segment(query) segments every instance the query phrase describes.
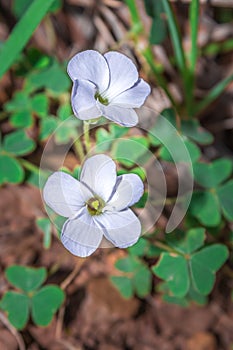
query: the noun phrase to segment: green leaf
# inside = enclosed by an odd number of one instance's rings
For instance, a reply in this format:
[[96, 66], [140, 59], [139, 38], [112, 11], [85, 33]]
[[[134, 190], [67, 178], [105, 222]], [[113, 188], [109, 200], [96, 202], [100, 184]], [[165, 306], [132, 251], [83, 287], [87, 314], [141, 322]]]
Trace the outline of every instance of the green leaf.
[[50, 90], [55, 93], [59, 93], [66, 92], [69, 88], [71, 83], [70, 80], [65, 72], [65, 70], [55, 61], [49, 66], [44, 69], [37, 72], [32, 72], [28, 77], [28, 84], [29, 84], [35, 89], [44, 88], [44, 87]]
[[111, 276], [111, 278], [110, 279], [113, 284], [119, 291], [124, 298], [128, 299], [132, 297], [133, 295], [133, 287], [131, 278], [130, 278], [126, 276]]
[[9, 267], [8, 267], [5, 272], [7, 280], [14, 286], [18, 288], [27, 293], [36, 290], [45, 281], [47, 273], [45, 268], [33, 268], [17, 265], [13, 265]]
[[41, 229], [44, 235], [43, 241], [43, 245], [45, 249], [51, 248], [50, 247], [51, 243], [52, 225], [49, 218], [37, 218], [36, 222], [37, 226]]
[[33, 124], [33, 118], [30, 111], [26, 110], [24, 111], [20, 111], [16, 112], [11, 115], [10, 120], [11, 124], [16, 128], [27, 128], [32, 126]]
[[150, 270], [145, 266], [142, 265], [140, 269], [134, 274], [133, 279], [133, 284], [136, 294], [140, 297], [144, 297], [150, 293], [152, 285], [152, 278]]
[[24, 155], [29, 153], [35, 149], [35, 142], [27, 136], [26, 132], [23, 130], [18, 130], [16, 131], [6, 135], [3, 142], [3, 149], [7, 152], [11, 153], [15, 155]]
[[189, 302], [188, 302], [187, 298], [183, 297], [185, 298], [180, 298], [165, 294], [164, 296], [163, 294], [163, 300], [168, 303], [178, 305], [182, 307], [187, 307], [189, 306]]
[[72, 110], [70, 105], [69, 103], [67, 104], [61, 105], [58, 110], [57, 114], [60, 120], [64, 121], [68, 119], [72, 114]]
[[97, 152], [105, 152], [109, 150], [114, 139], [110, 133], [106, 130], [103, 128], [99, 128], [96, 132], [96, 148]]
[[190, 21], [191, 41], [191, 58], [190, 56], [191, 69], [192, 73], [194, 73], [196, 64], [196, 62], [198, 55], [198, 47], [197, 43], [198, 31], [199, 8], [199, 0], [192, 0], [190, 6]]
[[194, 163], [200, 158], [201, 154], [200, 150], [197, 145], [196, 145], [191, 141], [184, 139], [182, 144], [181, 142], [179, 145], [176, 149], [172, 149], [173, 153], [173, 155], [171, 155], [167, 148], [164, 146], [161, 147], [159, 151], [159, 156], [164, 160], [172, 162], [184, 162], [188, 159], [186, 154], [183, 150], [185, 146], [186, 147], [190, 157], [190, 158], [193, 164]]
[[53, 316], [57, 311], [60, 307], [63, 302], [65, 297], [64, 293], [58, 286], [52, 285], [47, 285], [35, 293], [32, 298], [32, 318], [36, 325], [41, 326], [47, 326], [52, 320]]
[[39, 136], [40, 140], [44, 141], [45, 140], [53, 133], [58, 126], [58, 122], [56, 118], [51, 116], [46, 117], [48, 118], [43, 118], [40, 123], [40, 131]]
[[5, 311], [7, 312], [9, 321], [15, 328], [20, 330], [24, 328], [28, 321], [29, 317], [29, 309], [30, 301], [28, 297], [19, 293], [13, 291], [9, 291], [4, 294], [4, 295], [0, 303], [0, 308]]
[[206, 296], [203, 295], [199, 293], [193, 288], [191, 287], [188, 293], [188, 295], [187, 295], [190, 300], [195, 302], [196, 303], [200, 305], [205, 305], [207, 303], [207, 299]]
[[217, 194], [220, 204], [222, 211], [226, 219], [230, 221], [233, 221], [233, 180], [230, 180], [225, 184], [220, 187], [216, 190]]
[[58, 128], [55, 131], [55, 140], [57, 144], [67, 144], [69, 141], [77, 139], [79, 136], [78, 130], [77, 128], [79, 124], [79, 122], [77, 118], [69, 118], [64, 122], [60, 123]]
[[181, 123], [181, 132], [186, 136], [196, 142], [202, 145], [207, 145], [213, 142], [214, 139], [212, 134], [210, 133], [202, 127], [198, 121], [199, 120], [182, 120]]
[[149, 144], [147, 139], [143, 137], [132, 137], [129, 139], [120, 139], [114, 142], [113, 148], [112, 149], [112, 153], [113, 157], [117, 159], [120, 162], [127, 167], [131, 167], [131, 166], [139, 161], [143, 156], [143, 161], [146, 162], [146, 155], [148, 151]]
[[157, 257], [161, 254], [162, 250], [153, 245], [154, 244], [145, 239], [141, 237], [136, 244], [135, 244], [129, 248], [128, 249], [129, 253], [134, 256], [141, 257], [145, 256], [146, 257]]
[[191, 202], [190, 209], [189, 209], [192, 215], [200, 221], [203, 225], [213, 227], [219, 225], [221, 218], [220, 208], [218, 198], [214, 193], [208, 191], [204, 192], [200, 191], [195, 191], [193, 195]]
[[141, 265], [138, 260], [137, 261], [134, 257], [128, 256], [128, 257], [117, 260], [115, 264], [115, 267], [119, 270], [123, 272], [133, 272], [139, 267], [141, 267]]
[[0, 154], [0, 185], [4, 184], [5, 183], [19, 183], [23, 181], [24, 177], [24, 171], [22, 167], [19, 162], [15, 159], [7, 155]]
[[43, 0], [34, 0], [14, 28], [10, 35], [10, 36], [4, 44], [2, 49], [0, 52], [0, 63], [1, 61], [0, 70], [0, 77], [9, 69], [16, 59], [30, 38], [32, 34], [47, 12], [54, 0], [47, 0], [46, 2]]
[[192, 229], [191, 229], [186, 232], [181, 231], [177, 231], [173, 233], [169, 233], [166, 237], [166, 242], [167, 240], [168, 245], [172, 247], [181, 253], [190, 254], [198, 249], [203, 246], [205, 238], [205, 229], [203, 228], [194, 228]]
[[21, 92], [16, 92], [11, 100], [4, 105], [4, 109], [9, 112], [18, 112], [28, 110], [30, 107], [30, 101], [29, 96], [23, 91], [19, 91]]
[[[13, 11], [16, 17], [19, 18], [21, 17], [31, 4], [32, 0], [13, 0]], [[53, 12], [58, 10], [61, 6], [61, 0], [54, 0], [54, 1], [51, 5], [48, 11], [49, 12]]]
[[46, 117], [48, 114], [48, 99], [46, 95], [41, 93], [42, 94], [36, 94], [36, 95], [32, 97], [31, 102], [31, 107], [34, 112], [39, 116], [42, 117]]
[[166, 281], [170, 289], [174, 296], [179, 297], [183, 297], [188, 293], [190, 283], [189, 278], [189, 274], [186, 259], [182, 256], [177, 255], [168, 253], [162, 253], [160, 258], [157, 264], [152, 267], [152, 272], [160, 278]]
[[202, 163], [198, 163], [194, 164], [194, 169], [193, 167], [195, 181], [202, 186], [208, 188], [214, 188], [224, 181], [225, 180], [231, 175], [232, 171], [233, 165], [232, 161], [225, 159], [222, 158], [215, 161], [210, 164]]
[[153, 18], [152, 25], [151, 27], [149, 40], [152, 45], [156, 45], [160, 44], [165, 40], [167, 33], [166, 23], [163, 17], [158, 16], [158, 17]]
[[106, 129], [102, 128], [98, 128], [98, 130], [96, 132], [96, 148], [97, 152], [104, 152], [109, 150], [113, 142], [114, 141], [119, 138], [120, 138], [125, 135], [128, 131], [127, 128], [112, 124], [111, 124], [109, 128], [109, 133]]
[[213, 287], [215, 280], [215, 273], [224, 263], [228, 257], [228, 251], [225, 245], [218, 244], [214, 244], [207, 247], [196, 253], [191, 257], [190, 262], [190, 267], [193, 284], [196, 290], [200, 293], [204, 295], [209, 294]]
[[148, 244], [147, 240], [141, 237], [137, 242], [137, 243], [132, 246], [129, 248], [128, 249], [129, 253], [136, 256], [140, 257], [145, 255], [148, 248]]

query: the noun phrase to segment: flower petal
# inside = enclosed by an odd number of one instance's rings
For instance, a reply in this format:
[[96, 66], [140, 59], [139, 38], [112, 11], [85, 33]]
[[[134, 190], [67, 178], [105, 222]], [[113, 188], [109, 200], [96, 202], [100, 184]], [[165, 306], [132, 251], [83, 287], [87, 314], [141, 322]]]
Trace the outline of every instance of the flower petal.
[[74, 113], [79, 119], [84, 120], [88, 120], [97, 118], [101, 116], [102, 114], [100, 110], [97, 105], [95, 97], [96, 88], [94, 84], [88, 81], [82, 80], [76, 80], [73, 86], [71, 100], [72, 106]]
[[110, 105], [106, 106], [102, 105], [100, 107], [102, 111], [102, 115], [106, 117], [108, 119], [116, 123], [126, 127], [130, 127], [135, 126], [138, 122], [138, 118], [137, 114], [133, 109], [129, 108], [125, 108], [120, 106], [114, 105]]
[[140, 199], [143, 194], [144, 190], [144, 186], [142, 181], [138, 175], [134, 174], [125, 174], [123, 175], [118, 177], [117, 180], [116, 187], [115, 185], [116, 190], [112, 197], [104, 209], [106, 212], [106, 210], [115, 211], [120, 211], [135, 204]]
[[128, 209], [123, 211], [117, 212], [106, 212], [99, 216], [95, 216], [94, 220], [99, 223], [102, 227], [104, 231], [104, 236], [112, 243], [117, 247], [124, 248], [128, 247], [136, 243], [140, 236], [141, 232], [141, 224], [139, 220], [133, 212], [132, 210]]
[[85, 161], [84, 165], [83, 165], [80, 177], [80, 181], [84, 183], [94, 192], [99, 196], [106, 202], [111, 195], [116, 182], [116, 166], [113, 160], [109, 157], [103, 154], [99, 154], [101, 155], [96, 155], [91, 157]]
[[88, 214], [86, 208], [82, 208], [77, 217], [72, 219], [68, 219], [64, 224], [62, 229], [61, 240], [64, 246], [73, 254], [77, 256], [84, 257], [91, 255], [99, 246], [101, 242], [103, 235], [103, 230], [97, 225], [93, 219], [93, 217]]
[[110, 82], [107, 90], [103, 94], [104, 98], [106, 96], [111, 103], [111, 99], [133, 86], [138, 80], [138, 72], [136, 67], [130, 58], [120, 53], [116, 52], [107, 52], [104, 56], [108, 64], [110, 72]]
[[150, 93], [151, 89], [149, 85], [143, 79], [139, 79], [137, 83], [134, 86], [115, 97], [111, 100], [111, 105], [115, 104], [129, 108], [138, 108], [142, 106], [145, 101], [145, 100]]
[[54, 172], [48, 179], [44, 187], [43, 192], [43, 198], [47, 205], [51, 208], [58, 214], [65, 217], [70, 217], [77, 213], [85, 204], [86, 201], [93, 196], [92, 192], [83, 184], [78, 181], [71, 176], [63, 172]]
[[108, 65], [106, 61], [102, 55], [98, 52], [93, 50], [87, 50], [77, 54], [69, 61], [67, 69], [70, 76], [73, 81], [78, 79], [87, 80], [94, 83], [98, 88], [100, 92], [106, 90], [109, 84], [109, 70]]

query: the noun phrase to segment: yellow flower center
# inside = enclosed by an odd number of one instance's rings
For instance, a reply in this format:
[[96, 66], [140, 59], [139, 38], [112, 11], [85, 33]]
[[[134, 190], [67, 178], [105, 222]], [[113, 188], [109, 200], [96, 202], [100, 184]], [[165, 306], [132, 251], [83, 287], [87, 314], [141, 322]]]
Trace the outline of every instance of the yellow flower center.
[[91, 198], [86, 202], [88, 211], [91, 216], [98, 215], [100, 215], [101, 214], [103, 209], [105, 205], [104, 201], [100, 198]]
[[96, 101], [98, 99], [99, 102], [104, 105], [108, 105], [109, 103], [108, 99], [103, 97], [97, 92], [96, 91], [95, 97]]

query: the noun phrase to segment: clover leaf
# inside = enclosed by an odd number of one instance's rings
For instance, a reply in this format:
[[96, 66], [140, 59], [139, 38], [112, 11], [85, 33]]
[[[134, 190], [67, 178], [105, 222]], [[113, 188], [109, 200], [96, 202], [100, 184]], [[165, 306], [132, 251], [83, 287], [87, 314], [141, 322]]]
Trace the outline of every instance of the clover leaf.
[[112, 143], [117, 139], [123, 136], [128, 132], [128, 128], [117, 125], [111, 124], [109, 127], [109, 131], [103, 128], [98, 128], [98, 130], [96, 132], [96, 151], [99, 152], [104, 152], [110, 150]]
[[186, 295], [189, 289], [190, 282], [189, 277], [188, 266], [184, 257], [179, 255], [167, 253], [162, 253], [160, 258], [158, 262], [152, 269], [155, 275], [162, 279], [166, 281], [173, 295], [177, 297], [182, 297]]
[[147, 155], [149, 144], [148, 140], [144, 137], [139, 136], [137, 137], [132, 137], [129, 139], [119, 139], [114, 142], [112, 149], [112, 153], [113, 157], [119, 161], [122, 164], [127, 167], [131, 167], [132, 166], [136, 163], [143, 158], [143, 163], [146, 163], [147, 159]]
[[205, 295], [209, 294], [213, 287], [215, 280], [215, 275], [217, 271], [225, 262], [228, 256], [228, 250], [223, 244], [214, 244], [203, 247], [204, 241], [204, 228], [195, 228], [188, 231], [187, 233], [179, 231], [170, 234], [166, 241], [171, 248], [171, 252], [166, 252], [162, 253], [160, 258], [156, 264], [152, 268], [152, 272], [157, 276], [165, 281], [170, 291], [169, 295], [180, 298], [186, 297], [191, 290], [198, 295]]
[[27, 293], [37, 289], [44, 282], [46, 278], [46, 270], [45, 268], [41, 268], [35, 269], [27, 267], [17, 265], [13, 265], [6, 269], [5, 275], [8, 281], [17, 288]]
[[232, 221], [233, 221], [233, 180], [231, 180], [227, 182], [227, 183], [216, 189], [216, 193], [218, 197], [218, 198], [223, 214], [227, 220]]
[[219, 244], [214, 244], [204, 248], [198, 252], [192, 255], [189, 262], [191, 272], [191, 276], [194, 288], [200, 293], [204, 295], [209, 294], [213, 287], [215, 280], [215, 274], [218, 269], [223, 265], [226, 260], [228, 256], [228, 251], [225, 245]]
[[4, 152], [10, 153], [14, 155], [25, 155], [29, 153], [35, 149], [35, 142], [27, 136], [26, 132], [23, 130], [18, 130], [16, 131], [6, 135], [4, 138], [2, 147]]
[[222, 183], [227, 180], [232, 173], [233, 165], [232, 161], [225, 159], [218, 159], [210, 164], [200, 163], [196, 163], [194, 166], [194, 178], [197, 183], [206, 189], [205, 191], [195, 191], [192, 198], [190, 209], [191, 214], [203, 224], [210, 227], [214, 227], [220, 224], [221, 220], [221, 213], [227, 219], [225, 220], [233, 221], [233, 201], [232, 197], [233, 189], [233, 181], [231, 180], [225, 183]]
[[210, 227], [214, 227], [218, 225], [221, 221], [221, 215], [219, 202], [217, 197], [216, 194], [208, 191], [204, 192], [205, 191], [195, 191], [193, 194], [191, 203], [190, 208], [190, 213], [196, 218], [204, 225]]
[[34, 150], [35, 146], [35, 142], [28, 137], [24, 130], [19, 130], [8, 134], [4, 137], [3, 144], [0, 143], [0, 185], [7, 183], [20, 183], [24, 178], [24, 170], [20, 163], [16, 158], [17, 155], [25, 155]]
[[33, 295], [32, 300], [32, 318], [35, 323], [36, 324], [40, 326], [45, 326], [49, 324], [52, 320], [54, 314], [58, 310], [62, 303], [64, 299], [64, 296], [62, 291], [58, 286], [52, 285], [48, 285], [44, 287], [43, 287]]
[[71, 83], [65, 71], [64, 67], [62, 67], [54, 58], [50, 65], [42, 69], [38, 69], [38, 71], [34, 70], [27, 76], [27, 83], [31, 88], [32, 89], [36, 89], [45, 88], [56, 94], [60, 93], [65, 92], [69, 89]]
[[0, 307], [2, 310], [7, 312], [9, 320], [14, 327], [18, 329], [23, 329], [26, 325], [29, 319], [30, 312], [31, 312], [34, 323], [41, 326], [47, 326], [51, 321], [55, 312], [58, 310], [64, 300], [64, 293], [58, 286], [52, 285], [41, 287], [47, 276], [45, 268], [34, 268], [17, 265], [14, 265], [7, 268], [5, 272], [6, 277], [9, 283], [15, 287], [20, 291], [7, 291], [0, 302]]
[[124, 274], [120, 276], [111, 276], [111, 280], [114, 285], [119, 291], [123, 297], [128, 298], [132, 297], [134, 293], [139, 297], [143, 297], [147, 295], [151, 291], [152, 278], [151, 273], [147, 266], [143, 262], [143, 261], [133, 256], [128, 256], [128, 257], [121, 259], [116, 262], [115, 267]]
[[203, 187], [206, 188], [215, 188], [230, 176], [232, 172], [233, 164], [230, 160], [222, 158], [222, 159], [215, 160], [215, 161], [209, 164], [203, 163], [196, 163], [193, 168], [195, 181]]
[[4, 184], [5, 183], [11, 183], [16, 184], [14, 183], [19, 183], [23, 180], [24, 176], [24, 171], [22, 167], [18, 161], [10, 156], [5, 154], [0, 154], [0, 185]]
[[10, 121], [13, 126], [17, 128], [27, 128], [33, 126], [33, 115], [35, 114], [40, 117], [44, 117], [48, 115], [48, 98], [45, 94], [41, 93], [36, 94], [31, 97], [27, 91], [21, 91], [15, 93], [11, 101], [7, 102], [4, 107], [6, 111], [11, 113]]
[[39, 133], [40, 140], [44, 141], [54, 133], [55, 142], [59, 145], [63, 144], [67, 144], [69, 141], [77, 139], [79, 136], [78, 129], [77, 129], [81, 122], [76, 118], [72, 116], [71, 108], [69, 104], [65, 104], [58, 109], [57, 113], [57, 117], [51, 116], [41, 119], [40, 124], [40, 135]]
[[196, 142], [201, 145], [207, 145], [213, 142], [213, 138], [212, 134], [207, 131], [206, 129], [201, 126], [198, 120], [180, 120], [178, 125], [175, 112], [172, 108], [168, 108], [164, 110], [163, 110], [161, 114], [175, 127], [176, 127], [181, 134], [181, 135], [185, 136], [189, 139]]
[[19, 329], [23, 329], [27, 323], [29, 318], [29, 314], [30, 302], [29, 298], [25, 295], [18, 292], [11, 291], [7, 291], [0, 302], [0, 309], [7, 312], [8, 314], [8, 318], [10, 322], [15, 328]]

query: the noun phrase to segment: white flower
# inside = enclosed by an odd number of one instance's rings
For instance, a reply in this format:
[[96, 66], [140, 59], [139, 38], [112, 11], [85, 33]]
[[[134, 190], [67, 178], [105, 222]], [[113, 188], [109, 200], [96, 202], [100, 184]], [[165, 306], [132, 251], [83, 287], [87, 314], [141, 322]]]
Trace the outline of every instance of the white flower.
[[102, 116], [121, 125], [129, 127], [136, 125], [138, 121], [138, 117], [134, 109], [142, 106], [150, 91], [150, 87], [144, 80], [139, 78], [137, 69], [133, 62], [127, 57], [120, 53], [112, 51], [102, 55], [98, 52], [93, 50], [88, 50], [77, 54], [68, 62], [68, 72], [74, 84], [73, 87], [71, 100], [74, 113], [79, 119], [88, 120], [98, 118]]
[[98, 248], [104, 235], [115, 247], [125, 248], [136, 243], [140, 236], [141, 230], [141, 225], [139, 220], [129, 207], [136, 203], [142, 195], [144, 190], [143, 184], [139, 176], [132, 174], [127, 174], [120, 176], [116, 176], [116, 166], [112, 159], [105, 155], [95, 155], [86, 160], [82, 168], [80, 178], [80, 182], [64, 172], [56, 172], [49, 177], [45, 185], [43, 192], [44, 199], [47, 205], [60, 215], [70, 218], [64, 224], [62, 229], [61, 240], [64, 245], [72, 254], [83, 257], [89, 256]]

